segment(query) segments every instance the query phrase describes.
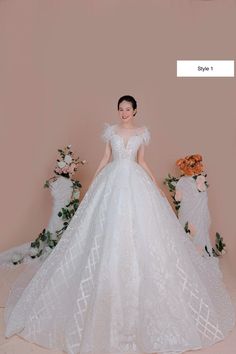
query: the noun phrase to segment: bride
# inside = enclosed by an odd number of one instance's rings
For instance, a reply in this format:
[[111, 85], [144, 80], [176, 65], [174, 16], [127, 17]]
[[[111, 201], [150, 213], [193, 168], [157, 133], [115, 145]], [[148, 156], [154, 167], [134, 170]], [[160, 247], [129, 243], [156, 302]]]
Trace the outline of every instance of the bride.
[[106, 123], [102, 136], [105, 146], [105, 151], [91, 184], [68, 227], [57, 246], [44, 261], [37, 260], [24, 271], [13, 284], [7, 301], [4, 315], [6, 327], [4, 336], [9, 337], [15, 334], [44, 347], [60, 349], [69, 354], [80, 354], [157, 353], [174, 354], [209, 346], [224, 339], [235, 325], [235, 312], [229, 295], [224, 285], [217, 257], [204, 258], [198, 253], [179, 222], [163, 191], [159, 188], [154, 176], [145, 162], [144, 151], [151, 138], [149, 129], [145, 126], [136, 126], [137, 103], [133, 97], [127, 95], [120, 98], [118, 102], [119, 123], [115, 124]]

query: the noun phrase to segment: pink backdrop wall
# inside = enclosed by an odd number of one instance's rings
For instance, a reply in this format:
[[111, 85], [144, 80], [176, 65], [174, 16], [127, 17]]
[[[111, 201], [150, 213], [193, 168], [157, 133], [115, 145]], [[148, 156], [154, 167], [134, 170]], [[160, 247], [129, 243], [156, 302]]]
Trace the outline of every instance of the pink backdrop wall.
[[190, 153], [199, 153], [203, 155], [209, 182], [209, 203], [212, 217], [211, 238], [219, 230], [227, 244], [232, 267], [236, 261], [235, 198], [234, 177], [236, 172], [235, 161], [235, 93], [236, 86], [234, 78], [176, 78], [176, 59], [235, 59], [236, 1], [160, 0], [115, 0], [52, 1], [0, 1], [0, 66], [1, 76], [0, 85], [1, 103], [0, 107], [1, 127], [1, 228], [0, 251], [34, 239], [48, 222], [51, 209], [51, 198], [48, 190], [43, 188], [44, 181], [52, 176], [57, 149], [71, 143], [73, 148], [88, 164], [82, 167], [77, 176], [83, 185], [82, 196], [85, 192], [103, 154], [104, 145], [100, 138], [103, 122], [118, 122], [116, 106], [118, 98], [125, 94], [132, 94], [138, 101], [137, 125], [145, 124], [150, 128], [152, 136], [151, 145], [146, 149], [147, 163], [161, 182], [168, 172], [175, 174], [174, 161]]

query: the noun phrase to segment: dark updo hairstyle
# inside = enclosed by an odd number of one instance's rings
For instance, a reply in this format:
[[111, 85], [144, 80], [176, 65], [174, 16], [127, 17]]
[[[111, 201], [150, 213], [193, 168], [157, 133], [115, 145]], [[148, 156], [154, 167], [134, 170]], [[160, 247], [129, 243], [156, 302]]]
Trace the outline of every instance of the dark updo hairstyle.
[[[135, 110], [137, 107], [137, 103], [133, 96], [127, 95], [123, 95], [125, 96], [120, 97], [118, 101], [118, 105], [117, 106], [119, 111], [119, 106], [121, 102], [126, 101], [131, 103], [132, 104], [132, 108]], [[134, 115], [135, 116], [137, 112], [135, 112]]]

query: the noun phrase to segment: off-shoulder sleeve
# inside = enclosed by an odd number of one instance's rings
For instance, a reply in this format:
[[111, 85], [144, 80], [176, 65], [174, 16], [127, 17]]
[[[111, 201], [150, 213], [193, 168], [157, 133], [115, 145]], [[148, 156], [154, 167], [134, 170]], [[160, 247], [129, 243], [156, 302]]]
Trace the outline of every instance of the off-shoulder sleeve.
[[147, 145], [149, 144], [151, 137], [151, 135], [149, 130], [146, 126], [144, 129], [144, 132], [142, 134], [142, 139], [144, 144]]
[[101, 138], [104, 142], [108, 142], [110, 139], [112, 135], [113, 129], [113, 125], [112, 125], [108, 123], [104, 123], [103, 132], [102, 130]]

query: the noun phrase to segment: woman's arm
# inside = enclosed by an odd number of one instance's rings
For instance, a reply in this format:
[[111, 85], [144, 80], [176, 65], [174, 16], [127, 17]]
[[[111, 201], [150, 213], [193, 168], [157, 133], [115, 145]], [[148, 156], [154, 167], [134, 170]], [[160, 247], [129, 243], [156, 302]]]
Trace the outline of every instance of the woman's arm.
[[109, 140], [107, 143], [106, 141], [105, 151], [103, 156], [96, 171], [94, 175], [91, 184], [95, 178], [103, 167], [108, 163], [112, 152]]
[[151, 178], [156, 185], [159, 189], [162, 195], [165, 197], [165, 193], [163, 191], [159, 186], [155, 177], [153, 174], [145, 161], [144, 156], [144, 146], [142, 143], [137, 153], [137, 162], [144, 168]]

